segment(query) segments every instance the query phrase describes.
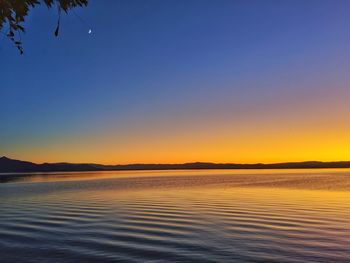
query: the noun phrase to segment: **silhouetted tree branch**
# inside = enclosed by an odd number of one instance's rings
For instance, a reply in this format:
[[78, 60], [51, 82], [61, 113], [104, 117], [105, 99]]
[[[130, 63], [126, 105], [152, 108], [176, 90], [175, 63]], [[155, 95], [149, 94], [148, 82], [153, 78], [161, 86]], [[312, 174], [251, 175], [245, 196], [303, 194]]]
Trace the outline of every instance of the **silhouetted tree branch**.
[[[58, 36], [60, 23], [60, 14], [62, 9], [66, 14], [71, 9], [79, 6], [82, 7], [87, 6], [89, 0], [0, 0], [0, 30], [14, 45], [18, 49], [21, 55], [24, 52], [21, 39], [21, 33], [25, 33], [25, 29], [24, 25], [25, 19], [29, 13], [30, 9], [42, 4], [47, 6], [49, 8], [57, 7], [58, 13], [58, 21], [57, 26], [55, 32], [54, 31], [55, 36]], [[6, 32], [1, 31], [5, 28]]]

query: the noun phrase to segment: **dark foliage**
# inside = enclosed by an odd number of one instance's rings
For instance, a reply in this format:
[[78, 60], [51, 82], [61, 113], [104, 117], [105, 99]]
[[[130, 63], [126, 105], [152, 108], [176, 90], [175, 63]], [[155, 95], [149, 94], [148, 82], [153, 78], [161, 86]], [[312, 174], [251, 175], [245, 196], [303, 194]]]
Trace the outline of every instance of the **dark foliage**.
[[[58, 17], [58, 21], [56, 29], [54, 35], [58, 36], [59, 29], [60, 23], [60, 16], [62, 9], [66, 14], [71, 9], [77, 7], [82, 7], [87, 6], [89, 0], [0, 0], [0, 30], [14, 45], [18, 49], [21, 54], [23, 54], [23, 48], [21, 38], [21, 34], [25, 32], [24, 22], [31, 8], [34, 8], [39, 5], [44, 5], [50, 8], [57, 7]], [[7, 31], [3, 32], [3, 29]]]

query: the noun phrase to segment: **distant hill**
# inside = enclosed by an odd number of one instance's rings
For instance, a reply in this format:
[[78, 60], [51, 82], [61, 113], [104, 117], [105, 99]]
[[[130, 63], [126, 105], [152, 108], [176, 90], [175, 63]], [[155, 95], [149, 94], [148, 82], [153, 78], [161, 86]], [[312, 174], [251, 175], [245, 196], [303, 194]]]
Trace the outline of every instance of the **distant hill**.
[[20, 171], [18, 172], [25, 171], [35, 171], [38, 165], [34, 163], [23, 161], [16, 160], [10, 159], [6, 157], [1, 157], [0, 160], [0, 172], [13, 172]]
[[262, 163], [252, 164], [217, 163], [199, 162], [179, 164], [138, 164], [116, 165], [86, 164], [58, 163], [48, 163], [38, 164], [30, 162], [11, 159], [4, 156], [0, 158], [0, 173], [36, 172], [42, 172], [75, 171], [97, 171], [120, 170], [159, 170], [182, 169], [285, 169], [330, 168], [350, 168], [350, 161], [344, 162], [319, 162], [315, 161], [305, 162], [291, 162], [285, 163], [263, 164]]
[[59, 163], [51, 163], [37, 164], [29, 162], [23, 161], [15, 160], [5, 157], [0, 157], [0, 173], [24, 172], [39, 172], [62, 171], [97, 171], [101, 169], [89, 164], [81, 164]]

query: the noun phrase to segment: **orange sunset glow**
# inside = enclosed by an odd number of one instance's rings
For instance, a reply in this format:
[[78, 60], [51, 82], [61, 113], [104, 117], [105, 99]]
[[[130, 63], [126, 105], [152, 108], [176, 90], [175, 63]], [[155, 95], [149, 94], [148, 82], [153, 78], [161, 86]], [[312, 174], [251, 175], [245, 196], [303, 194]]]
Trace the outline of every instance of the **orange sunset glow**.
[[25, 0], [0, 0], [0, 263], [139, 263], [150, 262], [183, 263], [249, 263], [256, 262], [279, 263], [350, 263], [350, 0]]

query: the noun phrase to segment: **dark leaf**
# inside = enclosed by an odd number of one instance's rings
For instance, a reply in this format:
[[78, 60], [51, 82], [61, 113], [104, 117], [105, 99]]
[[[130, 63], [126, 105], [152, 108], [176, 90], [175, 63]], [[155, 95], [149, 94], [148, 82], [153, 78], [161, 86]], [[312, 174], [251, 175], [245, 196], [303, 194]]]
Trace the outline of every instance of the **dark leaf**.
[[54, 33], [57, 38], [59, 31], [59, 26], [61, 25], [58, 24], [56, 29]]
[[[24, 52], [22, 43], [18, 37], [21, 32], [25, 32], [24, 22], [30, 10], [35, 7], [42, 4], [49, 8], [53, 8], [57, 7], [59, 11], [59, 19], [60, 17], [60, 9], [67, 13], [72, 9], [78, 7], [87, 6], [89, 0], [0, 0], [0, 30], [6, 28], [10, 29], [6, 35], [8, 39], [19, 51], [22, 55]], [[53, 35], [57, 37], [59, 33], [60, 28], [59, 21]]]

